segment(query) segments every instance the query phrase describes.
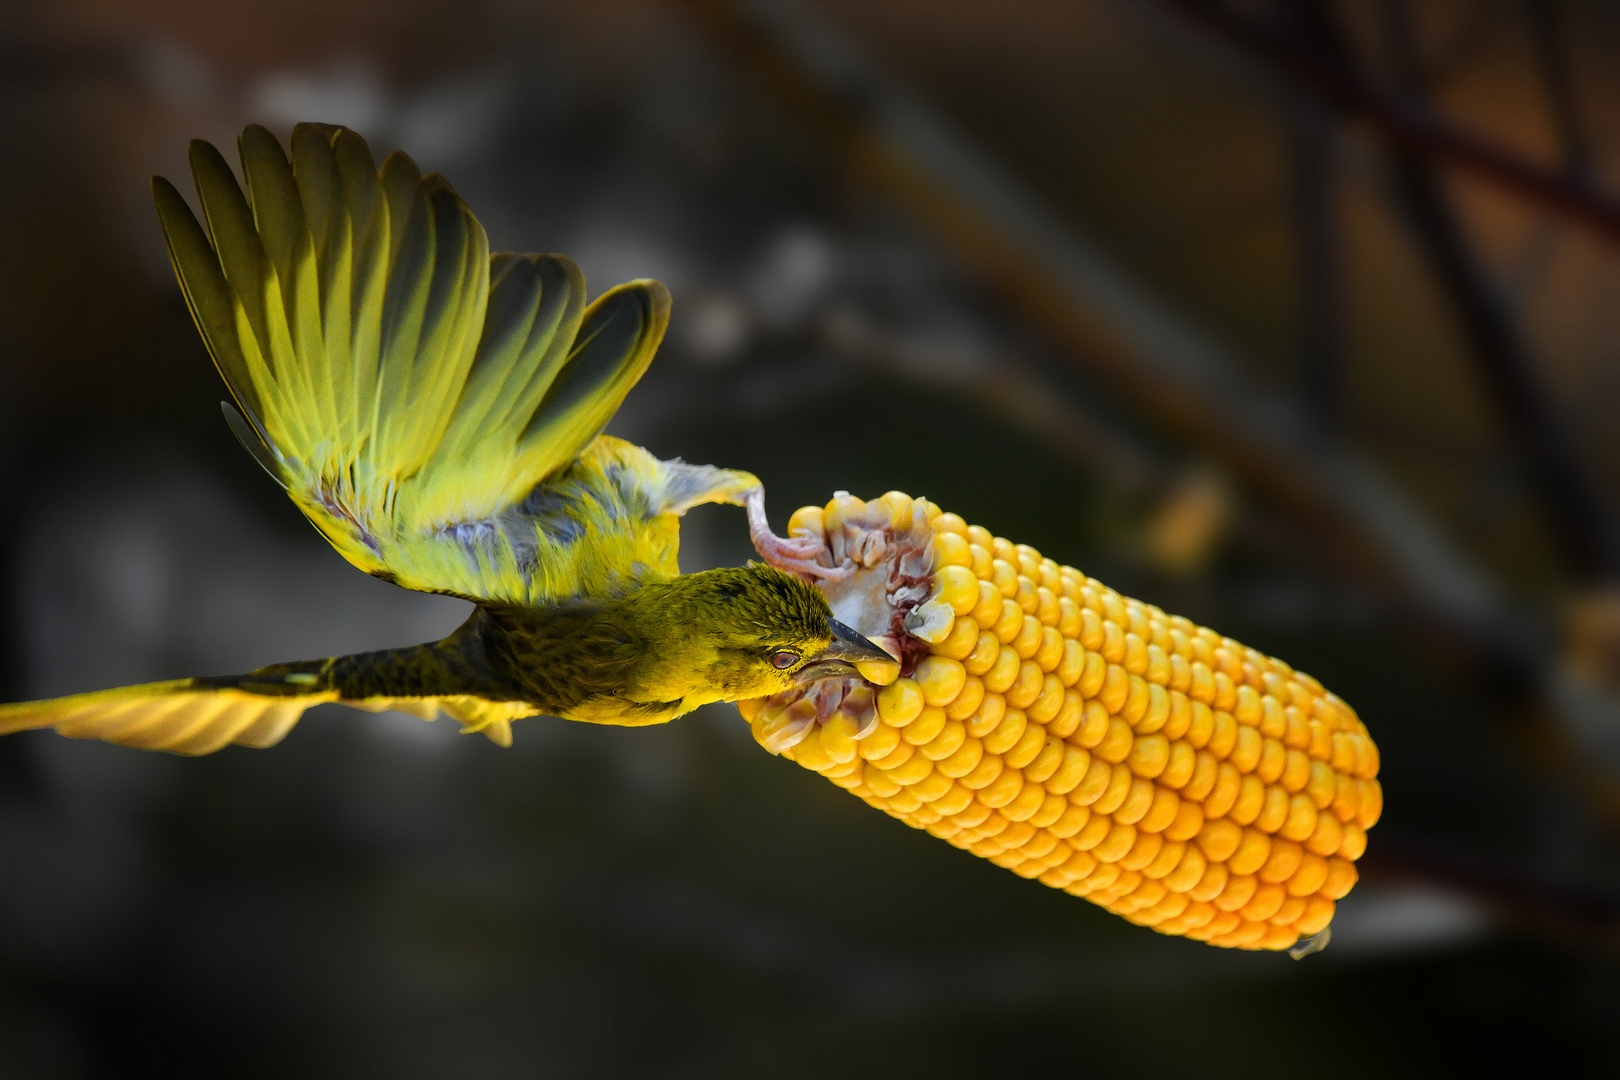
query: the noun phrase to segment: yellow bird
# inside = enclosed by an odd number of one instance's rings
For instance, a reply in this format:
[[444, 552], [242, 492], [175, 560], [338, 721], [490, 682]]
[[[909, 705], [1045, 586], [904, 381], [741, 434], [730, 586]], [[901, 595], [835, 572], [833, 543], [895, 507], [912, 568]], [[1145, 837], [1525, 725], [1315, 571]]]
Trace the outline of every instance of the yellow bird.
[[[0, 734], [49, 726], [66, 735], [191, 754], [277, 743], [308, 707], [323, 702], [452, 717], [508, 746], [512, 719], [540, 714], [629, 726], [665, 722], [709, 701], [737, 701], [757, 740], [915, 828], [1159, 931], [1237, 948], [1319, 949], [1383, 806], [1378, 750], [1357, 714], [1310, 676], [912, 497], [895, 491], [868, 502], [846, 494], [792, 515], [787, 540], [769, 532], [760, 482], [749, 473], [668, 461], [600, 432], [650, 362], [670, 316], [668, 291], [646, 279], [615, 287], [587, 308], [580, 271], [563, 255], [488, 254], [485, 232], [445, 181], [395, 152], [378, 171], [362, 138], [345, 128], [303, 123], [293, 130], [291, 162], [268, 130], [249, 126], [239, 140], [247, 196], [212, 145], [193, 141], [190, 158], [207, 229], [161, 177], [153, 189], [172, 260], [194, 318], [236, 403], [224, 407], [233, 432], [337, 550], [360, 569], [410, 589], [459, 595], [478, 605], [467, 623], [441, 642], [0, 707]], [[678, 515], [704, 501], [744, 504], [761, 565], [678, 574]]]
[[490, 254], [484, 230], [449, 185], [396, 151], [378, 170], [362, 137], [344, 127], [300, 123], [293, 132], [291, 162], [270, 131], [250, 125], [239, 139], [246, 197], [219, 151], [200, 139], [191, 143], [191, 163], [206, 231], [168, 181], [154, 177], [154, 196], [172, 261], [193, 317], [236, 404], [223, 407], [237, 437], [341, 555], [365, 572], [414, 590], [458, 595], [478, 604], [468, 621], [442, 642], [268, 667], [244, 675], [182, 679], [0, 707], [0, 734], [41, 727], [136, 747], [202, 755], [233, 742], [262, 748], [280, 741], [306, 708], [324, 702], [452, 717], [506, 746], [513, 718], [542, 714], [621, 726], [665, 722], [708, 702], [757, 697], [890, 657], [832, 617], [823, 595], [800, 576], [761, 564], [680, 575], [677, 564], [679, 514], [706, 501], [746, 504], [764, 547], [792, 567], [795, 547], [768, 535], [760, 482], [750, 473], [660, 460], [639, 447], [599, 433], [646, 369], [667, 327], [671, 297], [660, 283], [644, 279], [613, 288], [587, 307], [583, 276], [565, 255]]

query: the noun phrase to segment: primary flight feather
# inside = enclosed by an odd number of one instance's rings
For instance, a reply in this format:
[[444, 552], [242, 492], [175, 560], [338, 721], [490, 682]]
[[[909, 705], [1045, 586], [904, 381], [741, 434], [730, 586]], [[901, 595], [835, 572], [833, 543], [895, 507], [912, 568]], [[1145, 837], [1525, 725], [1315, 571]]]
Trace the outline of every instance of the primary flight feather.
[[220, 152], [195, 140], [190, 153], [202, 223], [168, 180], [153, 178], [154, 198], [173, 264], [191, 312], [234, 401], [224, 407], [233, 432], [334, 547], [357, 568], [407, 588], [461, 596], [478, 604], [470, 620], [442, 642], [268, 667], [240, 676], [183, 679], [0, 707], [0, 733], [50, 726], [67, 735], [194, 755], [229, 745], [272, 746], [311, 705], [334, 701], [369, 710], [397, 709], [429, 718], [442, 711], [507, 746], [511, 719], [538, 714], [626, 726], [663, 722], [707, 702], [760, 697], [888, 655], [832, 618], [823, 594], [797, 576], [766, 565], [679, 574], [677, 517], [701, 502], [748, 503], [754, 533], [783, 564], [794, 567], [795, 548], [764, 531], [762, 488], [751, 473], [666, 461], [600, 432], [648, 366], [668, 324], [671, 298], [656, 280], [620, 284], [587, 306], [583, 276], [567, 256], [489, 252], [485, 231], [449, 185], [396, 151], [377, 169], [364, 139], [344, 127], [302, 123], [293, 130], [291, 161], [270, 131], [250, 125], [238, 139], [245, 193]]

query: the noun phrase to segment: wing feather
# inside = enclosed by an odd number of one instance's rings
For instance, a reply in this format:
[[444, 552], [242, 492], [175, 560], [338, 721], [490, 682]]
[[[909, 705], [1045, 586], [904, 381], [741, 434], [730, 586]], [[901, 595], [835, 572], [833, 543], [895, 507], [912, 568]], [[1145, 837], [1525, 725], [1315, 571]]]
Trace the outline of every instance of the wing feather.
[[[690, 498], [664, 497], [679, 470], [644, 453], [633, 461], [599, 434], [647, 368], [668, 325], [671, 297], [659, 282], [640, 280], [613, 288], [586, 307], [584, 277], [564, 255], [491, 255], [483, 228], [442, 177], [422, 174], [408, 156], [395, 151], [377, 169], [365, 141], [346, 128], [302, 123], [293, 131], [291, 160], [271, 132], [251, 125], [238, 140], [245, 191], [220, 153], [202, 140], [192, 143], [191, 159], [205, 230], [167, 181], [154, 180], [154, 195], [175, 268], [193, 314], [242, 415], [232, 429], [340, 553], [360, 568], [411, 588], [532, 604], [579, 595], [579, 589], [614, 589], [674, 567], [673, 517], [697, 501], [730, 500], [757, 480], [739, 472], [683, 489]], [[571, 546], [558, 562], [543, 550], [561, 541]], [[595, 561], [597, 571], [557, 571]]]

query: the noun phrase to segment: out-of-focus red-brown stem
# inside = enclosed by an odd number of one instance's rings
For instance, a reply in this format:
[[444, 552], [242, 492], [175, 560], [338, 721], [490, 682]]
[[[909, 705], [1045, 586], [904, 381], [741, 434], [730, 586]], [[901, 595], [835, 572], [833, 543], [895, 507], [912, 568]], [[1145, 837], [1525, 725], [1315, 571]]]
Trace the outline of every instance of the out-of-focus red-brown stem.
[[1576, 177], [1540, 166], [1438, 117], [1422, 105], [1377, 88], [1364, 79], [1299, 50], [1283, 36], [1218, 4], [1199, 0], [1162, 0], [1162, 4], [1216, 35], [1339, 112], [1351, 114], [1403, 149], [1454, 167], [1588, 227], [1612, 243], [1620, 243], [1620, 200]]

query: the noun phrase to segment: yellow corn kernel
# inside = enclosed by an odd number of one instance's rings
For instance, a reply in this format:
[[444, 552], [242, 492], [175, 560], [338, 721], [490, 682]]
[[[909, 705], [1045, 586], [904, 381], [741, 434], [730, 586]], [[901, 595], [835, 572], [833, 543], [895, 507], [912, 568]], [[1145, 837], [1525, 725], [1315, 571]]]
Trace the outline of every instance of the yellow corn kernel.
[[982, 676], [993, 669], [999, 657], [1001, 648], [999, 642], [992, 633], [981, 630], [973, 652], [963, 661], [965, 670], [972, 676]]
[[1306, 849], [1321, 855], [1326, 856], [1334, 854], [1340, 846], [1343, 838], [1342, 829], [1337, 818], [1329, 813], [1319, 813], [1316, 827], [1311, 836], [1304, 842]]
[[978, 766], [983, 756], [983, 746], [980, 739], [968, 736], [954, 753], [936, 763], [936, 767], [942, 774], [956, 778], [965, 777]]
[[1254, 775], [1246, 775], [1240, 782], [1238, 795], [1226, 816], [1241, 825], [1249, 825], [1256, 819], [1264, 804], [1266, 788]]
[[1273, 925], [1291, 927], [1299, 920], [1306, 910], [1307, 902], [1302, 898], [1288, 896], [1284, 889], [1284, 898], [1278, 910], [1270, 919]]
[[902, 730], [902, 740], [914, 746], [920, 746], [929, 743], [941, 733], [948, 720], [943, 709], [936, 706], [925, 706], [918, 714], [916, 718]]
[[820, 736], [820, 747], [834, 763], [845, 764], [855, 761], [857, 757], [858, 744], [854, 737], [857, 731], [855, 720], [842, 712], [832, 717], [822, 725]]
[[873, 686], [883, 687], [891, 684], [898, 678], [901, 668], [898, 662], [887, 660], [860, 660], [855, 665], [860, 676]]
[[969, 735], [976, 738], [983, 738], [998, 728], [1005, 714], [1005, 700], [1003, 696], [987, 691], [977, 710], [967, 721]]
[[1318, 897], [1307, 900], [1305, 912], [1293, 923], [1293, 928], [1303, 935], [1313, 935], [1326, 927], [1332, 919], [1335, 909], [1334, 901]]
[[1313, 853], [1303, 853], [1299, 867], [1286, 883], [1287, 890], [1292, 896], [1308, 897], [1318, 892], [1327, 880], [1328, 865], [1325, 859]]
[[902, 764], [885, 770], [886, 774], [895, 782], [908, 787], [932, 773], [934, 769], [934, 763], [921, 755], [915, 753]]
[[1241, 725], [1237, 727], [1235, 744], [1226, 759], [1241, 773], [1246, 775], [1254, 771], [1259, 762], [1262, 748], [1262, 738], [1255, 728]]
[[1318, 812], [1310, 797], [1304, 793], [1294, 795], [1290, 801], [1289, 813], [1284, 823], [1279, 829], [1279, 834], [1290, 840], [1301, 841], [1308, 839], [1315, 832]]
[[1098, 801], [1109, 787], [1113, 774], [1111, 766], [1106, 762], [1098, 758], [1091, 758], [1089, 766], [1081, 781], [1069, 794], [1069, 801], [1075, 805], [1088, 806]]
[[1108, 735], [1111, 719], [1106, 710], [1099, 702], [1093, 701], [1087, 704], [1083, 711], [1081, 723], [1069, 740], [1082, 748], [1093, 749]]
[[901, 785], [887, 776], [882, 770], [869, 761], [863, 768], [863, 785], [879, 798], [886, 798], [896, 794], [902, 789]]
[[1327, 860], [1328, 871], [1323, 885], [1320, 890], [1321, 894], [1333, 900], [1338, 900], [1348, 893], [1359, 876], [1353, 863], [1345, 859], [1335, 857]]
[[818, 729], [813, 731], [785, 752], [795, 761], [805, 767], [821, 773], [836, 764], [822, 747]]
[[[937, 762], [950, 757], [960, 749], [966, 739], [966, 727], [961, 722], [948, 720], [933, 739], [919, 746], [919, 752], [930, 759]], [[907, 735], [919, 725], [915, 722], [907, 731]]]
[[1032, 657], [1043, 672], [1052, 673], [1057, 670], [1064, 657], [1067, 642], [1052, 626], [1043, 626], [1041, 634], [1041, 640]]
[[1045, 628], [1033, 617], [1026, 615], [1021, 620], [1019, 631], [1008, 645], [1024, 660], [1029, 660], [1038, 652], [1043, 640]]
[[1360, 807], [1357, 820], [1363, 829], [1370, 829], [1377, 821], [1381, 815], [1382, 801], [1381, 787], [1375, 779], [1362, 779], [1357, 783], [1360, 790]]
[[1067, 841], [1078, 850], [1089, 851], [1095, 848], [1110, 831], [1114, 824], [1110, 818], [1101, 814], [1092, 814]]
[[1134, 824], [1143, 818], [1152, 804], [1155, 788], [1151, 782], [1132, 777], [1126, 797], [1117, 810], [1111, 812], [1115, 822]]
[[1198, 837], [1199, 845], [1205, 856], [1211, 863], [1225, 863], [1237, 849], [1243, 838], [1243, 829], [1229, 819], [1221, 818], [1206, 822]]
[[1101, 795], [1092, 806], [1093, 812], [1105, 815], [1113, 815], [1123, 805], [1129, 796], [1135, 778], [1126, 767], [1117, 764], [1109, 766], [1109, 780]]
[[[1144, 832], [1138, 827], [1135, 842], [1125, 856], [1119, 860], [1122, 869], [1137, 871], [1147, 876], [1145, 872], [1158, 856], [1164, 845], [1163, 837], [1158, 834]], [[1153, 898], [1154, 903], [1163, 896], [1162, 886], [1155, 886], [1159, 891]]]
[[1207, 869], [1207, 861], [1200, 851], [1195, 845], [1185, 844], [1180, 862], [1163, 879], [1164, 885], [1172, 891], [1184, 893], [1194, 888], [1203, 878]]
[[902, 678], [880, 690], [876, 696], [877, 708], [882, 721], [900, 729], [908, 724], [921, 713], [926, 703], [919, 686], [914, 679]]
[[1161, 841], [1157, 853], [1151, 861], [1141, 869], [1144, 877], [1158, 881], [1166, 878], [1181, 865], [1186, 853], [1186, 846], [1184, 842], [1164, 840], [1160, 834]]
[[1278, 884], [1261, 884], [1257, 888], [1252, 898], [1240, 911], [1245, 919], [1259, 922], [1269, 920], [1277, 913], [1288, 898], [1284, 889]]
[[1021, 793], [1025, 782], [1021, 773], [1015, 769], [1003, 769], [996, 779], [979, 791], [977, 797], [984, 805], [998, 809], [1009, 803]]
[[1281, 884], [1289, 880], [1299, 868], [1304, 852], [1298, 843], [1282, 839], [1273, 839], [1267, 860], [1256, 874], [1265, 883]]
[[1337, 776], [1330, 765], [1320, 761], [1312, 763], [1311, 776], [1306, 786], [1306, 793], [1310, 796], [1318, 810], [1328, 809], [1338, 791]]
[[1021, 662], [1016, 652], [1009, 648], [1001, 648], [994, 664], [982, 677], [987, 691], [1003, 695], [1013, 686], [1019, 675]]
[[1054, 839], [1061, 839], [1050, 833], [1048, 827], [1061, 818], [1068, 808], [1066, 800], [1059, 796], [1044, 793], [1038, 786], [1032, 784], [1025, 789], [1042, 792], [1037, 808], [1028, 820], [1031, 825], [1054, 836]]
[[1034, 783], [1045, 784], [1057, 770], [1064, 759], [1066, 749], [1065, 744], [1042, 733], [1042, 744], [1036, 756], [1023, 768], [1027, 779]]
[[896, 768], [910, 760], [914, 753], [914, 747], [903, 741], [899, 741], [890, 753], [882, 757], [869, 759], [880, 768], [885, 769]]
[[1197, 761], [1196, 751], [1186, 741], [1176, 741], [1168, 746], [1167, 760], [1164, 768], [1157, 778], [1163, 786], [1176, 790], [1184, 788], [1192, 778]]
[[983, 737], [986, 752], [995, 755], [1004, 754], [1014, 746], [1023, 736], [1027, 723], [1026, 715], [1019, 709], [1006, 709], [1003, 715], [1001, 721], [995, 729]]
[[1129, 755], [1134, 745], [1134, 736], [1127, 724], [1120, 720], [1115, 719], [1110, 721], [1107, 733], [1092, 751], [1094, 755], [1112, 763], [1124, 762]]
[[1111, 715], [1119, 715], [1129, 699], [1130, 687], [1130, 678], [1117, 663], [1107, 664], [1103, 685], [1097, 697]]
[[1365, 831], [1355, 822], [1348, 822], [1343, 827], [1343, 840], [1337, 853], [1342, 857], [1352, 861], [1359, 859], [1365, 850], [1367, 840]]
[[945, 706], [947, 717], [952, 720], [966, 721], [977, 713], [984, 700], [986, 692], [982, 680], [968, 674], [964, 681], [963, 687], [954, 700]]
[[[1043, 805], [1046, 793], [1039, 785], [1026, 783], [1016, 796], [1008, 803], [1000, 808], [1004, 816], [1016, 822], [1025, 822]], [[1008, 770], [1008, 774], [1016, 775], [1012, 770]]]
[[[855, 544], [867, 530], [883, 533], [870, 550], [888, 553], [836, 587], [874, 598], [918, 596], [916, 588], [887, 593], [904, 552], [934, 551], [926, 595], [955, 621], [931, 620], [929, 638], [904, 641], [906, 662], [864, 662], [844, 704], [789, 694], [738, 703], [758, 739], [911, 825], [1035, 880], [1102, 904], [1142, 925], [1228, 947], [1280, 949], [1325, 927], [1356, 877], [1354, 864], [1382, 810], [1378, 751], [1356, 713], [1309, 676], [1240, 643], [1126, 597], [1024, 545], [1014, 545], [923, 500], [892, 492], [868, 504], [846, 494], [792, 516], [790, 535]], [[907, 609], [860, 624], [874, 638], [904, 624]], [[874, 693], [879, 722], [857, 741], [864, 693]]]
[[935, 656], [946, 657], [954, 661], [965, 661], [973, 654], [978, 644], [980, 629], [976, 620], [969, 616], [964, 615], [956, 618], [947, 637], [933, 646]]
[[1253, 823], [1255, 827], [1268, 834], [1275, 834], [1285, 822], [1290, 808], [1290, 801], [1287, 791], [1280, 786], [1274, 785], [1266, 789], [1264, 805]]
[[1231, 873], [1250, 876], [1263, 867], [1270, 854], [1271, 840], [1268, 835], [1254, 828], [1245, 828], [1237, 849], [1227, 860], [1228, 868]]
[[884, 757], [891, 753], [900, 742], [900, 731], [892, 726], [880, 722], [858, 745], [858, 752], [861, 757], [870, 760]]
[[1135, 737], [1126, 761], [1137, 775], [1151, 780], [1157, 778], [1166, 768], [1169, 758], [1169, 741], [1161, 734]]
[[1004, 691], [1008, 704], [1016, 708], [1023, 709], [1035, 703], [1038, 699], [1044, 685], [1045, 677], [1039, 666], [1029, 661], [1025, 661], [1021, 665], [1012, 685]]
[[1219, 765], [1209, 751], [1199, 751], [1195, 756], [1195, 766], [1191, 777], [1181, 791], [1185, 798], [1201, 801], [1207, 798], [1219, 776]]
[[1234, 912], [1241, 908], [1251, 900], [1259, 884], [1256, 878], [1251, 875], [1242, 875], [1234, 873], [1228, 867], [1228, 878], [1225, 886], [1221, 892], [1213, 901], [1216, 907], [1223, 911]]
[[982, 633], [986, 627], [994, 627], [1001, 617], [1003, 596], [992, 581], [981, 578], [978, 585], [978, 601], [970, 615], [981, 628]]
[[[938, 599], [949, 606], [958, 617], [968, 615], [978, 606], [979, 596], [978, 580], [968, 565], [945, 565], [936, 571], [936, 587]], [[968, 558], [964, 543], [961, 558]]]
[[1086, 651], [1084, 667], [1075, 687], [1085, 699], [1097, 698], [1107, 681], [1109, 667], [1097, 651]]
[[1004, 598], [1001, 603], [1000, 614], [992, 625], [992, 631], [1002, 645], [1010, 645], [1023, 629], [1024, 615], [1022, 611], [1014, 601]]
[[1133, 825], [1122, 823], [1114, 823], [1104, 838], [1091, 853], [1101, 862], [1116, 863], [1128, 853], [1135, 844], [1137, 833]]
[[[1024, 771], [1041, 752], [1046, 742], [1045, 731], [1038, 725], [1026, 724], [1025, 730], [1017, 742], [1003, 756], [1006, 767]], [[1026, 774], [1027, 779], [1033, 779]]]
[[1066, 692], [1060, 681], [1054, 675], [1045, 675], [1041, 689], [1035, 701], [1027, 707], [1031, 719], [1044, 723], [1054, 720], [1063, 708], [1066, 700]]
[[1140, 718], [1133, 723], [1138, 734], [1153, 734], [1164, 728], [1171, 716], [1171, 697], [1159, 684], [1144, 683], [1147, 693], [1147, 706]]
[[[943, 815], [958, 815], [973, 802], [974, 793], [958, 784], [953, 783], [947, 792], [932, 803], [933, 809]], [[936, 767], [936, 775], [940, 774]]]
[[1178, 799], [1179, 804], [1174, 818], [1165, 831], [1167, 838], [1174, 840], [1191, 840], [1199, 834], [1206, 820], [1203, 809], [1198, 803]]
[[1176, 793], [1166, 788], [1154, 786], [1151, 804], [1139, 823], [1139, 828], [1147, 832], [1160, 833], [1174, 823], [1179, 813], [1181, 801]]
[[1090, 809], [1069, 803], [1056, 820], [1047, 827], [1053, 835], [1063, 839], [1069, 839], [1087, 825], [1091, 818]]
[[1230, 811], [1240, 792], [1242, 779], [1239, 773], [1228, 763], [1223, 762], [1215, 771], [1213, 787], [1203, 802], [1203, 808], [1206, 816], [1213, 819], [1223, 817]]

